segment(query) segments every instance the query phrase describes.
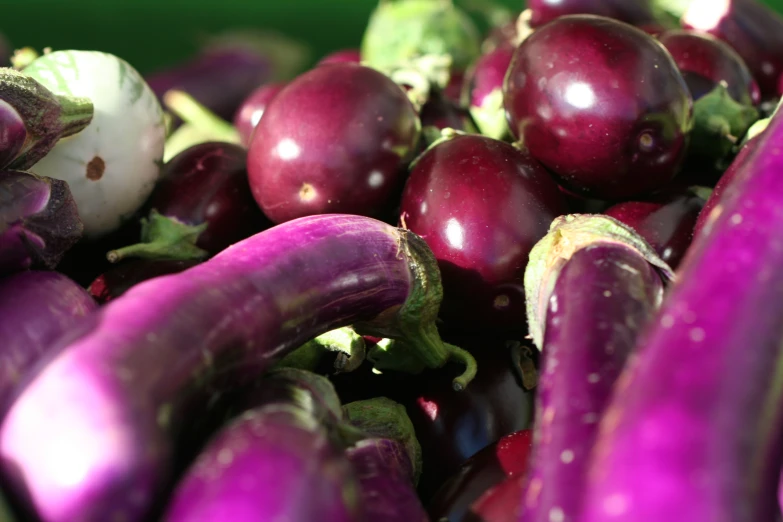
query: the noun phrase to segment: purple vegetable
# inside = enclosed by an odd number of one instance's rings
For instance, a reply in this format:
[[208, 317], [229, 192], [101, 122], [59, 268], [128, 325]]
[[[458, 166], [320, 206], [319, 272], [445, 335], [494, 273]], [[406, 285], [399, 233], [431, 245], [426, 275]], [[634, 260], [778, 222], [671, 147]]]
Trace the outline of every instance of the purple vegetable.
[[780, 233], [783, 226], [780, 197], [783, 192], [783, 148], [783, 113], [778, 112], [760, 137], [757, 151], [746, 161], [722, 197], [722, 211], [715, 218], [710, 231], [695, 240], [656, 319], [638, 344], [638, 353], [623, 374], [601, 424], [601, 431], [596, 444], [582, 522], [641, 522], [669, 520], [709, 520], [713, 521], [774, 520], [779, 513], [777, 494], [783, 446], [783, 390], [779, 384], [783, 349], [783, 244]]
[[259, 209], [251, 193], [247, 177], [246, 160], [247, 152], [241, 146], [222, 142], [209, 142], [193, 146], [180, 153], [164, 165], [162, 177], [146, 206], [152, 209], [148, 218], [142, 221], [142, 242], [108, 252], [109, 261], [116, 262], [127, 257], [182, 260], [201, 259], [216, 254], [230, 245], [272, 226]]
[[352, 63], [359, 64], [361, 61], [361, 52], [357, 49], [344, 49], [342, 50], [336, 51], [322, 58], [318, 63], [318, 65], [341, 63]]
[[[319, 334], [349, 324], [367, 334], [406, 340], [402, 345], [416, 348], [409, 356], [420, 358], [426, 366], [436, 367], [456, 358], [469, 366], [454, 384], [463, 388], [475, 374], [475, 361], [465, 351], [442, 342], [434, 325], [442, 290], [433, 255], [419, 237], [375, 220], [355, 215], [310, 216], [268, 230], [236, 244], [208, 261], [181, 273], [149, 280], [109, 303], [54, 347], [60, 353], [32, 379], [12, 407], [0, 431], [0, 457], [7, 482], [44, 521], [102, 521], [122, 516], [129, 522], [143, 520], [166, 487], [178, 438], [187, 430], [187, 419], [197, 417], [215, 391], [251, 380], [295, 348]], [[56, 444], [50, 434], [58, 433]]]
[[250, 144], [256, 127], [269, 103], [285, 85], [284, 83], [269, 83], [259, 87], [255, 90], [244, 100], [234, 116], [233, 123], [239, 133], [242, 144], [247, 148]]
[[532, 455], [523, 507], [519, 520], [548, 522], [552, 520], [577, 520], [585, 487], [587, 466], [600, 419], [618, 377], [634, 347], [638, 335], [662, 300], [665, 282], [673, 276], [672, 271], [634, 231], [619, 222], [604, 216], [570, 215], [559, 218], [553, 223], [549, 234], [533, 249], [525, 276], [528, 304], [528, 321], [535, 344], [542, 350], [543, 358], [536, 398], [536, 417]]
[[525, 475], [518, 475], [507, 479], [488, 490], [470, 507], [470, 512], [463, 522], [517, 522], [520, 516], [525, 484]]
[[199, 261], [153, 260], [143, 259], [139, 260], [129, 260], [113, 267], [96, 278], [87, 289], [88, 293], [100, 304], [104, 304], [120, 296], [136, 285], [146, 280], [165, 275], [181, 272], [196, 265]]
[[0, 169], [27, 170], [49, 153], [60, 139], [78, 133], [89, 125], [93, 118], [94, 108], [90, 99], [56, 95], [35, 80], [10, 68], [0, 68]]
[[482, 55], [470, 70], [465, 84], [466, 92], [469, 99], [470, 112], [482, 134], [498, 139], [505, 137], [509, 132], [503, 102], [503, 83], [514, 54], [514, 47], [500, 46], [489, 52]]
[[415, 110], [403, 91], [385, 75], [371, 68], [349, 63], [319, 66], [294, 80], [275, 97], [266, 110], [258, 126], [248, 154], [248, 169], [251, 189], [262, 210], [273, 222], [280, 223], [302, 216], [323, 213], [348, 213], [372, 216], [379, 215], [388, 207], [402, 184], [405, 166], [417, 145], [420, 123]]
[[450, 328], [469, 330], [491, 328], [506, 332], [524, 332], [524, 292], [522, 280], [529, 251], [545, 234], [552, 220], [566, 211], [565, 201], [549, 174], [528, 154], [500, 141], [478, 135], [456, 135], [435, 145], [417, 160], [404, 189], [400, 213], [401, 223], [426, 241], [437, 257], [442, 275], [444, 288], [444, 301], [441, 316]]
[[687, 191], [671, 191], [645, 201], [631, 201], [617, 204], [604, 211], [604, 214], [614, 218], [635, 230], [671, 268], [676, 269], [691, 243], [694, 228], [705, 201], [693, 192]]
[[55, 272], [25, 271], [0, 279], [0, 371], [0, 411], [5, 411], [14, 388], [36, 364], [52, 353], [48, 345], [82, 318], [96, 309], [98, 305], [83, 288], [65, 276]]
[[66, 182], [59, 180], [40, 177], [25, 172], [7, 171], [0, 171], [0, 275], [29, 268], [54, 268], [67, 250], [81, 238], [83, 228], [76, 206]]
[[433, 127], [441, 130], [449, 128], [459, 131], [467, 131], [473, 128], [469, 113], [459, 107], [441, 94], [436, 93], [432, 93], [427, 101], [422, 107], [420, 113], [420, 119], [423, 127]]
[[580, 194], [601, 199], [622, 199], [653, 192], [664, 187], [676, 173], [686, 151], [687, 135], [692, 125], [693, 102], [684, 81], [670, 55], [654, 38], [624, 23], [597, 16], [574, 15], [562, 17], [537, 30], [518, 47], [505, 83], [505, 105], [511, 129], [535, 157], [554, 173], [565, 187]]
[[631, 24], [641, 26], [658, 25], [652, 9], [651, 0], [530, 0], [527, 4], [531, 12], [530, 23], [532, 27], [537, 27], [550, 22], [559, 17], [567, 15], [595, 15], [612, 18]]

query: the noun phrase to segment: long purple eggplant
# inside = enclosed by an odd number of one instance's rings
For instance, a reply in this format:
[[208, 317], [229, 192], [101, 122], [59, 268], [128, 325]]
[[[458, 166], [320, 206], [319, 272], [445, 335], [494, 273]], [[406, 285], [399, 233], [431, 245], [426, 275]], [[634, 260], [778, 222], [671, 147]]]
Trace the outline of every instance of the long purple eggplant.
[[55, 272], [25, 271], [0, 279], [0, 357], [0, 412], [5, 409], [15, 386], [31, 368], [49, 353], [49, 344], [83, 317], [97, 309], [97, 304], [85, 290], [66, 276]]
[[181, 273], [148, 280], [114, 300], [56, 344], [61, 353], [31, 380], [11, 408], [0, 430], [0, 458], [5, 479], [43, 521], [104, 521], [121, 516], [129, 522], [143, 520], [167, 484], [177, 438], [214, 392], [254, 378], [302, 343], [326, 331], [351, 324], [361, 333], [407, 340], [429, 367], [437, 367], [454, 358], [468, 365], [466, 372], [455, 380], [455, 387], [465, 387], [475, 373], [475, 360], [465, 351], [442, 342], [434, 325], [443, 292], [434, 256], [419, 236], [367, 217], [344, 215], [317, 215], [290, 221], [235, 244], [208, 261]]
[[36, 176], [28, 173], [15, 171], [0, 171], [0, 275], [6, 274], [30, 268], [54, 268], [67, 250], [77, 242], [82, 236], [83, 225], [79, 217], [76, 204], [65, 181]]
[[525, 276], [528, 304], [528, 320], [535, 344], [543, 351], [542, 370], [539, 377], [533, 447], [526, 490], [519, 519], [527, 522], [574, 521], [578, 519], [589, 457], [598, 428], [598, 422], [610, 397], [614, 384], [635, 344], [640, 329], [645, 326], [662, 300], [665, 282], [673, 277], [673, 273], [648, 244], [629, 227], [607, 216], [570, 215], [555, 219], [548, 235], [533, 248]]
[[359, 522], [364, 519], [358, 481], [354, 469], [344, 453], [336, 423], [341, 421], [340, 403], [335, 391], [326, 378], [300, 370], [278, 370], [260, 382], [258, 386], [240, 399], [243, 404], [255, 403], [254, 407], [223, 428], [205, 448], [187, 472], [175, 491], [163, 520], [167, 522], [199, 522], [216, 521], [249, 522], [264, 521], [309, 522], [315, 520], [330, 522]]
[[783, 209], [780, 198], [783, 193], [783, 112], [779, 111], [758, 139], [757, 151], [748, 158], [726, 190], [708, 231], [696, 238], [657, 317], [640, 342], [637, 353], [618, 382], [612, 401], [603, 417], [591, 471], [582, 522], [647, 522], [669, 520], [727, 522], [774, 520], [779, 514], [776, 495], [783, 458], [783, 387], [780, 382], [783, 359]]

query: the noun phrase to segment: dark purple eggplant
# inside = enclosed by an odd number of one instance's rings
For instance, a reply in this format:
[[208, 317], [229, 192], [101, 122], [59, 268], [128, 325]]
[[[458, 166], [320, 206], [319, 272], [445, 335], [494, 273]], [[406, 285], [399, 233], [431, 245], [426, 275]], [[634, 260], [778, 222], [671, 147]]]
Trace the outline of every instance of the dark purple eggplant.
[[545, 234], [552, 219], [566, 212], [566, 204], [556, 185], [544, 168], [526, 153], [498, 140], [476, 135], [457, 135], [437, 143], [418, 159], [405, 186], [400, 209], [400, 222], [425, 240], [437, 257], [443, 280], [444, 296], [441, 317], [449, 329], [463, 330], [491, 328], [496, 331], [524, 334], [524, 292], [522, 280], [529, 251]]
[[289, 83], [269, 104], [258, 126], [248, 154], [248, 173], [253, 194], [264, 213], [275, 223], [281, 223], [301, 216], [324, 213], [346, 213], [376, 216], [392, 205], [402, 183], [406, 163], [414, 152], [419, 136], [420, 122], [412, 104], [401, 89], [385, 75], [371, 68], [348, 63], [318, 66]]
[[669, 520], [707, 521], [774, 520], [780, 513], [777, 494], [783, 456], [783, 388], [780, 384], [783, 355], [783, 258], [781, 195], [783, 191], [783, 112], [778, 111], [758, 140], [757, 150], [747, 159], [725, 191], [709, 231], [696, 238], [660, 311], [637, 345], [636, 352], [620, 379], [603, 419], [593, 455], [581, 522], [647, 522]]
[[633, 350], [640, 332], [651, 320], [663, 297], [665, 284], [673, 278], [673, 272], [641, 237], [628, 227], [610, 217], [594, 215], [567, 215], [554, 221], [548, 235], [533, 248], [525, 277], [528, 305], [528, 321], [533, 339], [543, 358], [537, 391], [533, 448], [520, 520], [535, 522], [578, 519], [587, 479], [586, 473], [599, 422], [609, 401], [616, 381]]
[[94, 112], [93, 102], [86, 98], [56, 95], [35, 80], [10, 68], [0, 68], [0, 169], [27, 170], [48, 154], [60, 139], [76, 134], [91, 124]]
[[562, 17], [537, 30], [518, 47], [505, 82], [505, 105], [512, 133], [529, 149], [532, 155], [557, 176], [560, 183], [574, 192], [600, 199], [624, 199], [653, 192], [666, 186], [675, 175], [687, 149], [688, 135], [693, 123], [693, 102], [687, 87], [671, 56], [654, 38], [635, 28], [621, 22], [598, 16], [573, 15]]
[[473, 456], [440, 488], [428, 505], [428, 511], [431, 520], [439, 522], [462, 522], [468, 515], [471, 505], [487, 491], [508, 478], [524, 474], [527, 468], [529, 455], [532, 444], [532, 430], [523, 430], [504, 437]]
[[87, 289], [88, 293], [100, 304], [104, 304], [120, 296], [136, 285], [146, 280], [165, 275], [178, 273], [196, 265], [199, 261], [189, 260], [152, 260], [142, 259], [140, 260], [129, 260], [111, 268], [96, 278]]
[[500, 140], [510, 134], [503, 104], [503, 83], [514, 54], [514, 47], [501, 46], [482, 55], [470, 70], [465, 82], [465, 96], [469, 101], [470, 113], [482, 134]]
[[422, 127], [429, 127], [442, 130], [447, 129], [451, 129], [459, 131], [469, 131], [474, 128], [469, 113], [457, 105], [440, 93], [432, 93], [427, 101], [422, 107], [420, 111], [420, 118]]
[[617, 204], [604, 211], [603, 213], [629, 226], [650, 244], [659, 257], [673, 269], [676, 269], [691, 243], [694, 229], [699, 215], [705, 203], [704, 199], [690, 190], [672, 191], [644, 201], [631, 201]]
[[285, 85], [284, 83], [270, 83], [261, 86], [255, 90], [244, 100], [234, 116], [233, 123], [239, 133], [242, 144], [247, 148], [250, 144], [256, 127], [269, 103]]
[[66, 182], [17, 171], [0, 171], [0, 276], [29, 268], [54, 268], [67, 250], [73, 246], [82, 236], [83, 226], [78, 214], [77, 207]]
[[531, 12], [530, 23], [532, 27], [538, 27], [565, 15], [596, 15], [616, 19], [637, 26], [645, 26], [658, 25], [650, 0], [529, 0], [527, 4]]
[[130, 257], [153, 259], [188, 260], [201, 259], [215, 254], [235, 243], [267, 228], [272, 225], [259, 209], [252, 196], [248, 182], [246, 166], [246, 152], [241, 146], [220, 142], [209, 142], [194, 146], [182, 152], [165, 164], [161, 178], [147, 205], [151, 210], [149, 218], [142, 222], [142, 242], [108, 252], [109, 261], [114, 262]]
[[0, 279], [0, 375], [0, 413], [6, 410], [15, 387], [23, 380], [33, 367], [52, 354], [49, 345], [82, 318], [97, 309], [97, 304], [83, 288], [65, 276], [55, 272], [25, 271]]
[[187, 419], [196, 419], [220, 389], [230, 389], [257, 377], [293, 349], [321, 333], [351, 324], [361, 333], [403, 340], [427, 366], [438, 367], [450, 360], [462, 360], [467, 367], [453, 382], [454, 388], [463, 389], [476, 374], [475, 360], [461, 348], [442, 342], [434, 324], [442, 293], [436, 261], [424, 242], [414, 234], [366, 217], [343, 215], [309, 216], [268, 230], [234, 245], [215, 257], [181, 273], [156, 278], [136, 286], [91, 315], [51, 347], [57, 356], [30, 378], [0, 427], [0, 456], [5, 482], [39, 518], [52, 522], [80, 520], [101, 522], [122, 516], [129, 522], [144, 520], [165, 491], [176, 455], [177, 439], [187, 432]]
[[336, 51], [325, 56], [317, 63], [320, 65], [338, 63], [352, 63], [357, 64], [361, 63], [361, 52], [357, 49], [345, 49]]

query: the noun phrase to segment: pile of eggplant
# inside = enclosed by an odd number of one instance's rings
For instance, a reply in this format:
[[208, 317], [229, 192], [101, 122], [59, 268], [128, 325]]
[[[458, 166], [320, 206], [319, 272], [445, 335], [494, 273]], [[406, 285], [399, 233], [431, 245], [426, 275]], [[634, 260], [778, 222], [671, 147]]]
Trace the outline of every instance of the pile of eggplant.
[[121, 58], [101, 51], [0, 48], [0, 521], [67, 522], [428, 522], [732, 522], [781, 520], [783, 493], [783, 116], [783, 18], [756, 0], [530, 0], [516, 12], [489, 3], [454, 0], [381, 0], [356, 47], [310, 58], [300, 43], [244, 31], [215, 37], [187, 62], [143, 75]]

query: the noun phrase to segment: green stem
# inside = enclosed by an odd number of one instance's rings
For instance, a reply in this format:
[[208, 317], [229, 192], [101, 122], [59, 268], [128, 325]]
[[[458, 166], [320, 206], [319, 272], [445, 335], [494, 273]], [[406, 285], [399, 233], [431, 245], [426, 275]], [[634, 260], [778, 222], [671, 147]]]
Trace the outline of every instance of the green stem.
[[166, 107], [174, 114], [185, 122], [205, 133], [215, 141], [223, 141], [233, 143], [240, 143], [239, 134], [235, 127], [212, 112], [184, 91], [172, 90], [164, 93], [163, 100]]
[[183, 223], [175, 218], [164, 216], [153, 209], [148, 219], [141, 219], [142, 230], [140, 243], [113, 250], [107, 254], [107, 258], [110, 262], [115, 263], [125, 258], [134, 257], [145, 259], [189, 260], [198, 260], [208, 258], [208, 252], [196, 246], [200, 234], [208, 227], [208, 223], [204, 223], [194, 226]]
[[92, 121], [94, 112], [94, 107], [91, 100], [83, 97], [56, 96], [61, 108], [59, 120], [61, 137], [67, 137], [78, 133], [85, 129]]
[[275, 367], [281, 367], [298, 368], [312, 371], [316, 370], [327, 353], [338, 353], [334, 365], [335, 373], [346, 373], [354, 371], [363, 363], [366, 353], [366, 344], [363, 337], [359, 335], [350, 327], [343, 327], [323, 334], [309, 341], [282, 359]]

